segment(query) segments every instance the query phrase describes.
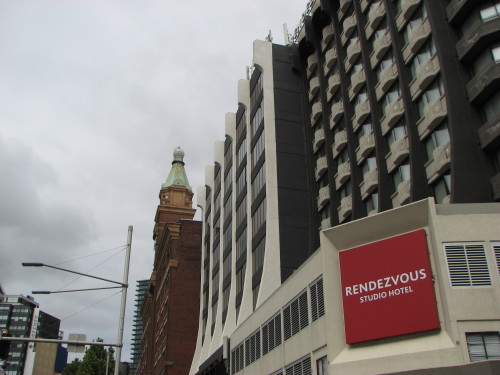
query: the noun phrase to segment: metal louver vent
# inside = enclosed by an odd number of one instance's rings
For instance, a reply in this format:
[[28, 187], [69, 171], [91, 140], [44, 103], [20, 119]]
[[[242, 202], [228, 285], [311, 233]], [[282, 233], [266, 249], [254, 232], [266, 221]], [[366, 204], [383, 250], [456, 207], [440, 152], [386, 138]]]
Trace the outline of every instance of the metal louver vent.
[[324, 303], [323, 285], [323, 281], [322, 277], [310, 286], [311, 300], [311, 315], [312, 321], [315, 321], [325, 314]]
[[451, 244], [444, 244], [451, 286], [457, 287], [480, 286], [491, 286], [491, 281], [484, 246], [484, 244], [478, 243], [455, 243]]
[[285, 375], [312, 375], [311, 361], [310, 357], [307, 357], [303, 359], [290, 365], [285, 368]]
[[497, 271], [499, 278], [500, 276], [500, 243], [493, 243], [492, 245], [496, 262]]
[[297, 333], [304, 328], [309, 324], [308, 311], [307, 291], [303, 291], [302, 293], [293, 300], [283, 309], [284, 331], [284, 339], [286, 340]]

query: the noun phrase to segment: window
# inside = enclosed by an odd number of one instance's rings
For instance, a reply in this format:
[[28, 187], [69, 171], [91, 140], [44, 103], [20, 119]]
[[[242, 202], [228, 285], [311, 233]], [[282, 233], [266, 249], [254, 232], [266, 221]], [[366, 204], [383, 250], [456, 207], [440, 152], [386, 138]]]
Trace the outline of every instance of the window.
[[500, 115], [500, 91], [497, 91], [492, 97], [487, 100], [483, 106], [483, 112], [484, 122], [486, 123], [494, 120], [496, 116]]
[[224, 180], [224, 191], [226, 192], [231, 188], [232, 184], [232, 167], [230, 167]]
[[[364, 162], [362, 164], [362, 169], [363, 175], [370, 171], [377, 169], [376, 157], [374, 156], [369, 156], [371, 157], [366, 158]], [[373, 154], [374, 153], [370, 154], [373, 155]]]
[[321, 358], [316, 361], [317, 365], [317, 374], [320, 375], [328, 375], [328, 361], [326, 356]]
[[488, 1], [481, 5], [480, 10], [480, 15], [481, 19], [485, 21], [498, 17], [500, 14], [500, 2], [494, 1]]
[[239, 227], [241, 223], [243, 223], [247, 216], [247, 198], [246, 194], [245, 196], [238, 207], [237, 206], [236, 215], [236, 225], [237, 229]]
[[252, 150], [252, 168], [255, 167], [255, 166], [260, 159], [261, 157], [264, 153], [264, 141], [265, 137], [264, 136], [264, 132], [262, 132], [259, 137], [254, 146]]
[[239, 167], [241, 164], [246, 155], [247, 151], [247, 143], [246, 139], [244, 139], [239, 147], [237, 151], [237, 166]]
[[261, 125], [261, 122], [263, 125], [264, 113], [264, 107], [262, 102], [259, 107], [255, 113], [254, 116], [251, 121], [251, 136], [254, 137]]
[[491, 286], [491, 281], [485, 251], [484, 244], [480, 243], [449, 243], [443, 244], [446, 256], [451, 287], [470, 287]]
[[262, 327], [262, 354], [264, 355], [266, 354], [276, 347], [281, 344], [281, 314], [279, 313], [272, 318], [264, 325]]
[[364, 202], [365, 207], [366, 215], [370, 214], [370, 212], [378, 212], [378, 193], [371, 193]]
[[238, 260], [242, 254], [243, 254], [247, 247], [247, 240], [246, 235], [247, 233], [246, 228], [245, 228], [237, 239], [236, 242], [236, 255], [237, 253], [236, 259]]
[[324, 297], [323, 285], [323, 281], [322, 277], [316, 281], [310, 286], [311, 302], [311, 315], [312, 321], [315, 321], [325, 314]]
[[434, 183], [432, 187], [436, 203], [440, 204], [444, 203], [445, 198], [451, 194], [451, 178], [450, 174], [445, 174]]
[[306, 291], [304, 291], [286, 306], [283, 310], [284, 332], [284, 339], [285, 341], [297, 333], [302, 329], [308, 326], [308, 316], [307, 295]]
[[416, 78], [417, 74], [418, 67], [432, 58], [437, 53], [435, 44], [433, 38], [431, 37], [420, 49], [413, 59], [411, 66], [411, 74], [412, 78]]
[[224, 223], [230, 216], [231, 218], [232, 210], [232, 199], [231, 194], [230, 194], [224, 205]]
[[427, 14], [425, 6], [421, 5], [419, 8], [414, 14], [408, 24], [404, 31], [404, 39], [407, 44], [410, 39], [411, 39], [412, 30], [413, 30], [420, 26], [427, 18]]
[[442, 81], [438, 78], [431, 83], [424, 92], [420, 98], [418, 102], [418, 106], [419, 112], [420, 117], [424, 117], [426, 114], [426, 109], [427, 105], [436, 101], [441, 98], [444, 94], [444, 87]]
[[212, 281], [212, 296], [213, 296], [217, 295], [219, 288], [219, 270], [217, 269], [213, 272]]
[[265, 164], [263, 164], [252, 182], [252, 199], [255, 199], [259, 193], [260, 193], [266, 182]]
[[239, 176], [238, 176], [236, 185], [237, 187], [236, 191], [237, 193], [237, 197], [243, 191], [246, 186], [246, 180], [247, 182], [246, 175], [246, 165], [242, 170]]
[[255, 274], [257, 272], [262, 269], [264, 261], [265, 245], [265, 238], [263, 238], [256, 247], [252, 254], [253, 273]]
[[466, 339], [469, 353], [469, 357], [471, 362], [475, 362], [485, 360], [496, 360], [500, 359], [500, 337], [499, 332], [480, 332], [476, 333], [466, 333]]
[[428, 160], [433, 160], [434, 156], [433, 155], [435, 149], [442, 146], [449, 144], [450, 138], [447, 124], [448, 123], [444, 122], [432, 132], [425, 142], [427, 156]]
[[264, 197], [263, 201], [262, 201], [252, 217], [252, 236], [255, 236], [259, 230], [263, 227], [266, 221], [266, 198]]
[[223, 279], [224, 281], [229, 274], [230, 276], [232, 263], [232, 254], [230, 251], [223, 262]]
[[398, 166], [392, 176], [393, 180], [394, 187], [397, 191], [399, 184], [410, 179], [410, 169], [409, 162], [407, 161], [399, 166]]
[[253, 309], [255, 310], [258, 298], [260, 287], [260, 281], [252, 290], [253, 305]]
[[237, 271], [236, 278], [236, 294], [238, 295], [243, 292], [245, 275], [246, 267], [246, 263]]

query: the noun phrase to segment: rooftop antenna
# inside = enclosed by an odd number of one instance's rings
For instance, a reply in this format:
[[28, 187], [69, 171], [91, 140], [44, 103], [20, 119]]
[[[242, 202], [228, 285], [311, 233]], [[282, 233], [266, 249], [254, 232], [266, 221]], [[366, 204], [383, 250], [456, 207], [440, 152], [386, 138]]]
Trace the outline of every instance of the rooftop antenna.
[[268, 35], [265, 39], [267, 42], [272, 42], [273, 40], [272, 34], [270, 29]]
[[290, 45], [290, 34], [288, 32], [287, 24], [285, 23], [283, 24], [284, 40], [286, 45]]

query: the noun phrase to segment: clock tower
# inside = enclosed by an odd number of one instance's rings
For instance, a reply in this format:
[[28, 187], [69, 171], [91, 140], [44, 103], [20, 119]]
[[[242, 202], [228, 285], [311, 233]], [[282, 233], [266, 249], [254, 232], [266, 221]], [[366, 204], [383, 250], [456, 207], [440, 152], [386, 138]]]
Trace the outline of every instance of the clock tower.
[[166, 223], [176, 223], [183, 219], [192, 220], [196, 211], [192, 206], [193, 193], [188, 181], [184, 166], [184, 152], [180, 147], [176, 147], [173, 153], [173, 158], [171, 170], [166, 180], [162, 185], [159, 195], [160, 203], [158, 206], [155, 217], [155, 223], [153, 239], [157, 240], [157, 236], [161, 236], [163, 232]]

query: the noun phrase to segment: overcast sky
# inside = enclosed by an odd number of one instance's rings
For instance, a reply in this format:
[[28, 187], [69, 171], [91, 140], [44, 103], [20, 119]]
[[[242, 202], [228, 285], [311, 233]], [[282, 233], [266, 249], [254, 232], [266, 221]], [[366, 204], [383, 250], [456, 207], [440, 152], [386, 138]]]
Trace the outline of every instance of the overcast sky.
[[[152, 231], [159, 190], [169, 172], [174, 148], [179, 145], [184, 149], [187, 175], [194, 190], [204, 183], [204, 166], [213, 163], [213, 145], [216, 140], [224, 140], [224, 113], [237, 111], [237, 80], [245, 78], [246, 66], [252, 63], [252, 40], [264, 39], [271, 29], [275, 43], [284, 44], [283, 24], [287, 23], [291, 34], [306, 7], [306, 0], [213, 0], [209, 1], [99, 0], [0, 0], [0, 282], [7, 294], [30, 294], [32, 290], [54, 290], [109, 286], [104, 283], [45, 268], [21, 268], [22, 261], [38, 261], [118, 281], [122, 280], [127, 229], [130, 224], [134, 227], [125, 331], [122, 361], [129, 361], [136, 280], [149, 278], [152, 270], [153, 250]], [[35, 296], [43, 311], [62, 319], [61, 329], [66, 333], [85, 333], [90, 341], [100, 336], [106, 342], [116, 342], [120, 296], [113, 290], [106, 291]]]

